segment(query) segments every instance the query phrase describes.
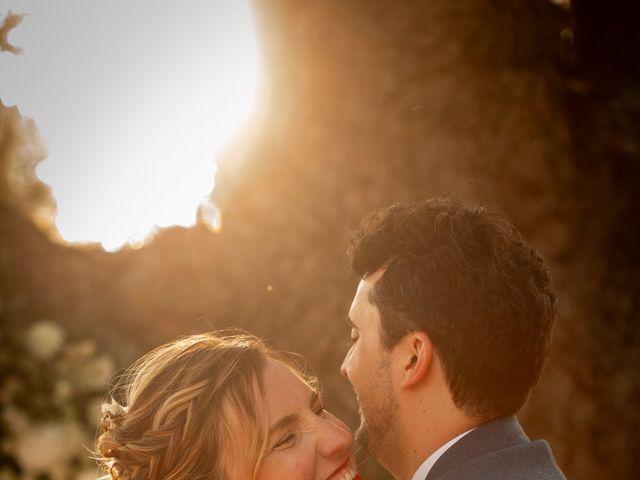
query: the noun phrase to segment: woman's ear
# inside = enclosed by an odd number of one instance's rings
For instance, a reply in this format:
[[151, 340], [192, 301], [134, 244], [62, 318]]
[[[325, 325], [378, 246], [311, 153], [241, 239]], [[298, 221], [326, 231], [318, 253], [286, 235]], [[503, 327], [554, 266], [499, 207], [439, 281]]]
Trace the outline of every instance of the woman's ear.
[[433, 358], [433, 346], [429, 337], [423, 332], [410, 332], [403, 340], [403, 357], [404, 365], [401, 383], [401, 388], [411, 388], [418, 384], [424, 379], [428, 372]]

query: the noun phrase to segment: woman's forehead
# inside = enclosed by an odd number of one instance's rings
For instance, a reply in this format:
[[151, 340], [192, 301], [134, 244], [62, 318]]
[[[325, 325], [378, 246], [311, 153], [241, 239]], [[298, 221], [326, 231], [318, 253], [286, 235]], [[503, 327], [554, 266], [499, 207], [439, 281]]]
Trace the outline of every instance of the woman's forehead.
[[289, 366], [282, 362], [277, 360], [269, 360], [265, 368], [263, 379], [265, 394], [265, 398], [270, 411], [272, 410], [271, 405], [277, 406], [274, 404], [289, 405], [296, 404], [302, 401], [307, 405], [309, 398], [315, 391], [301, 375]]
[[265, 366], [263, 377], [264, 384], [266, 390], [270, 386], [275, 387], [280, 386], [279, 390], [285, 389], [285, 384], [295, 390], [308, 391], [312, 389], [308, 381], [304, 378], [302, 374], [293, 367], [277, 359], [269, 359]]

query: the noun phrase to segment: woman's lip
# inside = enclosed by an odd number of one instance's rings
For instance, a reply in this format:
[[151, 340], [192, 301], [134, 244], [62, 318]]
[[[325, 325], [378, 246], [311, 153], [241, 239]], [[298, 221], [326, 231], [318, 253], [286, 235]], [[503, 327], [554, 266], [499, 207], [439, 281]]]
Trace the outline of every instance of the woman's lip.
[[348, 467], [350, 461], [350, 457], [349, 457], [327, 478], [327, 480], [331, 480], [332, 479], [337, 478], [337, 474], [338, 474]]

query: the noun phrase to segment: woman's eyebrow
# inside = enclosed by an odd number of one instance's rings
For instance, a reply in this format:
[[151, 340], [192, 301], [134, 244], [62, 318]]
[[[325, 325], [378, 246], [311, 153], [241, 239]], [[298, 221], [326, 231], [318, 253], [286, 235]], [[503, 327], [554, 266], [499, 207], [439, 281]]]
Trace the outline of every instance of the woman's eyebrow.
[[[275, 432], [299, 421], [300, 415], [296, 413], [285, 416], [281, 418], [269, 427], [269, 437]], [[309, 405], [312, 409], [318, 402], [319, 404], [320, 398], [318, 392], [312, 390], [310, 397]]]
[[272, 425], [270, 426], [269, 431], [269, 435], [271, 435], [275, 432], [289, 425], [296, 423], [299, 419], [299, 414], [291, 414], [285, 416], [281, 418]]
[[317, 404], [321, 403], [320, 400], [320, 395], [318, 391], [313, 389], [310, 395], [310, 400], [309, 405], [312, 410]]

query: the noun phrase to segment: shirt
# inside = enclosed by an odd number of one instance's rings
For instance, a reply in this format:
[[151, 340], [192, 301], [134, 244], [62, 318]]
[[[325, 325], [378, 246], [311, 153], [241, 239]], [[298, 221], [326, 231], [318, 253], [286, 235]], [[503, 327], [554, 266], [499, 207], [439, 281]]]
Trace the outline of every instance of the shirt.
[[446, 443], [439, 448], [434, 452], [422, 463], [413, 476], [411, 480], [424, 480], [427, 476], [433, 466], [442, 455], [452, 446], [463, 437], [467, 434], [471, 432], [473, 428], [457, 436]]

